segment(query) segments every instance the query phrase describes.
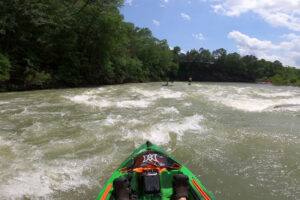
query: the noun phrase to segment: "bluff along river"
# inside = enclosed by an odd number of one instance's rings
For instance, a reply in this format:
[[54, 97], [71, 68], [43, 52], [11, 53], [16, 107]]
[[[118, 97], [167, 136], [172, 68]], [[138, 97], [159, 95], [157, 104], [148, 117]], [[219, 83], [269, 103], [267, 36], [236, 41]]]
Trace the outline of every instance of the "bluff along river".
[[300, 200], [300, 89], [292, 87], [278, 87], [252, 84], [194, 83], [190, 86], [185, 83], [176, 82], [172, 87], [161, 87], [162, 83], [132, 84], [90, 88], [4, 93], [0, 93], [0, 199], [94, 199], [109, 177], [119, 164], [136, 148], [148, 140], [162, 147], [187, 166], [219, 200]]

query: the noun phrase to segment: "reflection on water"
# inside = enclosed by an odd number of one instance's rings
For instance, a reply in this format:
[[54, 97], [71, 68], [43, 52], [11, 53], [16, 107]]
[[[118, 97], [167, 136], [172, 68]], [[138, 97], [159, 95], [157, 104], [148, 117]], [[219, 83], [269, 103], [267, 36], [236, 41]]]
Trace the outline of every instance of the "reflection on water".
[[278, 87], [251, 84], [193, 83], [190, 87], [185, 83], [176, 83], [171, 87], [161, 87], [161, 83], [148, 83], [146, 84], [132, 84], [91, 88], [5, 93], [0, 93], [0, 199], [95, 199], [105, 182], [120, 163], [136, 148], [148, 140], [164, 148], [194, 172], [208, 189], [212, 191], [218, 199], [233, 200], [246, 199], [300, 199], [300, 105], [300, 89], [291, 87]]

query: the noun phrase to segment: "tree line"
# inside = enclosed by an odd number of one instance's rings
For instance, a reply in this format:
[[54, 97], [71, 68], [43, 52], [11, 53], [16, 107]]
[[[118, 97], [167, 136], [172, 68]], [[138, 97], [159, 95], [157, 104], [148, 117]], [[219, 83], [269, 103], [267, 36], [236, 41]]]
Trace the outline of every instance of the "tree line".
[[241, 56], [237, 53], [227, 54], [225, 49], [218, 49], [212, 52], [206, 49], [191, 50], [186, 53], [181, 53], [180, 47], [170, 48], [166, 40], [160, 40], [154, 37], [148, 28], [140, 28], [131, 23], [125, 22], [119, 10], [123, 4], [123, 0], [0, 0], [0, 90], [4, 91], [46, 88], [70, 87], [137, 82], [177, 80], [186, 80], [188, 76], [192, 76], [195, 81], [240, 81], [253, 82], [258, 80], [271, 79], [276, 84], [283, 84], [300, 85], [300, 70], [290, 67], [283, 67], [279, 61], [271, 62], [263, 60], [259, 60], [254, 56]]
[[175, 47], [173, 51], [175, 51], [179, 62], [179, 66], [178, 76], [179, 80], [187, 80], [188, 76], [192, 76], [193, 80], [202, 81], [214, 81], [237, 82], [255, 82], [272, 81], [273, 84], [278, 85], [285, 85], [300, 86], [300, 69], [288, 66], [283, 66], [281, 62], [277, 60], [273, 62], [260, 59], [253, 55], [248, 55], [242, 56], [237, 53], [229, 53], [228, 55], [226, 50], [222, 48], [212, 51], [212, 53], [207, 49], [200, 48], [199, 50], [191, 50], [184, 54], [180, 52], [180, 47]]

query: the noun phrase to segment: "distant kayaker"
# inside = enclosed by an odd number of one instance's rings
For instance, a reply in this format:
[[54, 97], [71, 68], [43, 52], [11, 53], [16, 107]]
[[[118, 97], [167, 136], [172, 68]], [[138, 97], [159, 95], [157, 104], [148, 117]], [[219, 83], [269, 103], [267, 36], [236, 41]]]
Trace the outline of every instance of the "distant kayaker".
[[166, 83], [161, 86], [169, 86], [168, 80]]
[[191, 85], [192, 79], [191, 75], [188, 80], [188, 84]]

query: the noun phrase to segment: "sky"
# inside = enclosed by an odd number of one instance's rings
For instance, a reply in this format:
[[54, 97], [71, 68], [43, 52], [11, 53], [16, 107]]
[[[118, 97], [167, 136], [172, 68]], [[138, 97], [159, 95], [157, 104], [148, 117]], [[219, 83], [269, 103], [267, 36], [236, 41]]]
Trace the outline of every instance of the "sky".
[[229, 53], [237, 52], [242, 55], [253, 55], [271, 61], [279, 60], [286, 66], [291, 66], [300, 68], [300, 0], [125, 0], [124, 5], [120, 10], [124, 17], [124, 21], [133, 23], [139, 27], [146, 27], [150, 29], [155, 37], [161, 40], [166, 39], [171, 48], [178, 46], [185, 52], [194, 49], [198, 50], [201, 48], [209, 49], [211, 52], [219, 48], [224, 48]]

